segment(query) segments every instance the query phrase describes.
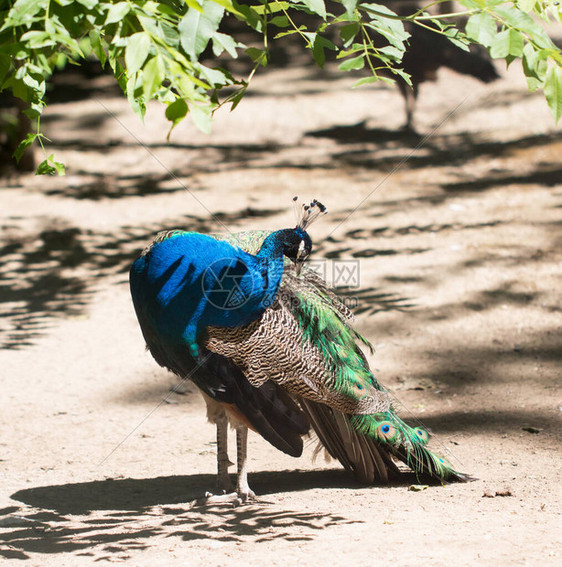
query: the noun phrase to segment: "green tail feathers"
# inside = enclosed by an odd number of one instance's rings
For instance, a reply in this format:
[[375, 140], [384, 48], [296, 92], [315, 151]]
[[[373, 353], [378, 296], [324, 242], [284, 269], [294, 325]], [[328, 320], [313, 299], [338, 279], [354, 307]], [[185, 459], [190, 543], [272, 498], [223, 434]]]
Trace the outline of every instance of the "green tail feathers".
[[427, 446], [430, 436], [426, 429], [419, 427], [411, 427], [399, 418], [391, 409], [390, 411], [384, 413], [367, 415], [355, 415], [350, 418], [350, 422], [355, 429], [363, 434], [376, 440], [402, 461], [417, 474], [424, 474], [445, 481], [468, 481], [469, 477], [453, 469], [452, 465], [443, 458], [431, 451]]
[[[373, 389], [386, 393], [385, 388], [380, 384], [372, 373], [364, 355], [357, 343], [363, 344], [373, 351], [371, 344], [350, 325], [352, 315], [332, 291], [324, 287], [317, 280], [309, 279], [310, 290], [304, 282], [300, 283], [300, 288], [295, 293], [297, 301], [292, 304], [292, 310], [301, 328], [303, 341], [313, 344], [321, 353], [327, 373], [327, 384], [341, 394], [359, 399], [369, 394]], [[390, 409], [382, 413], [348, 415], [350, 425], [358, 432], [370, 438], [405, 464], [417, 474], [425, 474], [443, 481], [467, 481], [468, 477], [454, 470], [450, 463], [430, 450], [427, 446], [430, 436], [426, 429], [419, 427], [410, 427], [396, 415], [389, 402]]]

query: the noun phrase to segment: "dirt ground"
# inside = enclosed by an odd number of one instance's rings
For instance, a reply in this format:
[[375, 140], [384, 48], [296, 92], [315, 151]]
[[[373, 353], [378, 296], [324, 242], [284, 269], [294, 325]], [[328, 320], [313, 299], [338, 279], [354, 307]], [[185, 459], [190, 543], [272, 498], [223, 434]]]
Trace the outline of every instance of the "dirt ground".
[[[166, 145], [166, 125], [161, 107], [151, 107], [144, 126], [100, 76], [92, 81], [80, 101], [53, 100], [43, 122], [57, 157], [68, 165], [64, 179], [12, 174], [1, 179], [0, 323], [1, 428], [0, 555], [7, 563], [43, 566], [80, 565], [109, 561], [139, 566], [180, 565], [372, 565], [388, 566], [561, 565], [560, 447], [562, 331], [562, 139], [540, 94], [529, 94], [519, 69], [501, 70], [503, 78], [489, 86], [443, 70], [437, 83], [423, 85], [416, 115], [419, 135], [399, 132], [405, 116], [398, 90], [384, 86], [351, 90], [354, 78], [297, 66], [258, 76], [249, 95], [235, 112], [221, 111], [209, 137], [183, 123]], [[316, 442], [311, 439], [299, 461], [280, 453], [254, 434], [250, 436], [250, 483], [260, 498], [250, 505], [201, 507], [195, 501], [215, 485], [214, 427], [206, 423], [203, 401], [192, 388], [180, 394], [170, 391], [178, 382], [146, 354], [129, 295], [127, 277], [129, 263], [159, 229], [177, 227], [206, 231], [285, 227], [293, 225], [292, 195], [322, 200], [330, 212], [310, 230], [328, 275], [345, 263], [359, 276], [360, 287], [342, 290], [359, 311], [357, 326], [377, 347], [371, 366], [400, 402], [402, 417], [419, 420], [434, 432], [433, 447], [478, 480], [411, 492], [412, 477], [388, 487], [359, 486], [334, 463], [311, 459]]]

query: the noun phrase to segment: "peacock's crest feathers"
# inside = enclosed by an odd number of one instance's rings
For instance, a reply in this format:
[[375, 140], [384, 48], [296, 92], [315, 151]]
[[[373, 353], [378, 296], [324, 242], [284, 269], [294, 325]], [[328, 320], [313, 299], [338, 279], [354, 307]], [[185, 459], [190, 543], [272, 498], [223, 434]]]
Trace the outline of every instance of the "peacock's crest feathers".
[[297, 228], [305, 230], [320, 216], [327, 213], [326, 207], [316, 199], [313, 199], [309, 204], [303, 203], [299, 208], [298, 201], [298, 197], [296, 196], [292, 199], [295, 204], [297, 219]]

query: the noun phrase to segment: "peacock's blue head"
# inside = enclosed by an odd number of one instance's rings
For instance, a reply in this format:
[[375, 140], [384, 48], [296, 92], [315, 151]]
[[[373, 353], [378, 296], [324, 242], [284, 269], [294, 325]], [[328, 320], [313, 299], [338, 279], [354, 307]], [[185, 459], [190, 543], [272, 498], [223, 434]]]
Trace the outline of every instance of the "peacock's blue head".
[[299, 211], [297, 203], [298, 197], [294, 197], [293, 200], [297, 206], [297, 216], [298, 220], [296, 228], [286, 230], [287, 236], [287, 242], [284, 251], [284, 255], [294, 262], [296, 267], [297, 276], [300, 272], [303, 264], [310, 254], [312, 249], [312, 241], [305, 229], [321, 215], [326, 213], [326, 207], [321, 203], [315, 199], [309, 204], [303, 204]]
[[283, 254], [292, 261], [294, 262], [296, 268], [297, 274], [299, 274], [303, 264], [311, 253], [312, 247], [312, 240], [306, 231], [299, 227], [292, 229], [287, 229], [279, 231]]
[[268, 257], [282, 255], [290, 259], [295, 265], [298, 276], [300, 272], [303, 264], [310, 254], [312, 249], [312, 240], [305, 229], [319, 216], [326, 213], [326, 207], [316, 200], [314, 200], [308, 205], [303, 205], [302, 210], [298, 213], [298, 222], [296, 228], [278, 230], [269, 235], [264, 241], [260, 250], [259, 255]]

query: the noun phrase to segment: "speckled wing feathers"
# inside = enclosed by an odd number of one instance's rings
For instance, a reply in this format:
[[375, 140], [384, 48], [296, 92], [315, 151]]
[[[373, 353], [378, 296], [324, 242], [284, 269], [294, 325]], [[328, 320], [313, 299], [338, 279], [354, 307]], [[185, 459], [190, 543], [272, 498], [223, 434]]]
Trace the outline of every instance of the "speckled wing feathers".
[[329, 366], [318, 348], [311, 342], [303, 339], [302, 331], [297, 321], [289, 309], [281, 294], [277, 301], [264, 314], [261, 318], [248, 326], [235, 328], [209, 327], [202, 345], [209, 350], [227, 357], [240, 367], [252, 385], [259, 386], [269, 379], [282, 386], [291, 394], [326, 404], [345, 413], [356, 414], [369, 414], [387, 411], [390, 407], [390, 401], [387, 394], [373, 387], [365, 388], [360, 397], [339, 391], [334, 386], [334, 380], [329, 371]]

